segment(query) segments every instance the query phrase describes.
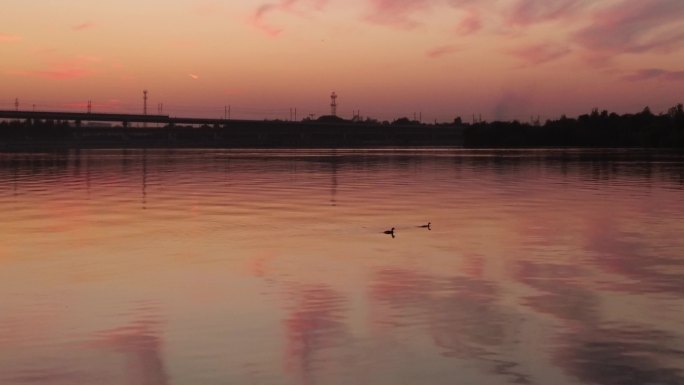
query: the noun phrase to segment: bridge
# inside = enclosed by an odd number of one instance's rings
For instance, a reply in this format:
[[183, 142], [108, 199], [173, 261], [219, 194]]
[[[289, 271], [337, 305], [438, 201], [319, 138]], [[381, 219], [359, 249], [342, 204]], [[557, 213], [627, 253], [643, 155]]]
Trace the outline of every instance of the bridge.
[[0, 149], [23, 148], [123, 148], [127, 147], [218, 148], [245, 147], [353, 147], [376, 146], [462, 146], [463, 128], [455, 125], [385, 124], [339, 120], [327, 121], [269, 121], [175, 117], [164, 115], [143, 115], [135, 114], [0, 110]]
[[226, 124], [229, 120], [221, 119], [195, 118], [181, 117], [171, 117], [168, 115], [151, 115], [129, 114], [105, 113], [87, 113], [67, 112], [4, 110], [0, 110], [0, 119], [13, 120], [46, 120], [74, 122], [77, 126], [84, 122], [101, 122], [120, 123], [123, 127], [127, 127], [131, 123], [156, 123], [168, 125], [219, 125]]

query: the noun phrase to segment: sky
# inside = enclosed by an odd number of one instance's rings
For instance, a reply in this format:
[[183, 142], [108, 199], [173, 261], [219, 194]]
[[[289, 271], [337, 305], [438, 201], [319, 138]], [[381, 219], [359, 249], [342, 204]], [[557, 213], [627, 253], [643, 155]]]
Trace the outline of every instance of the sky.
[[623, 113], [641, 111], [646, 105], [658, 113], [684, 100], [684, 0], [199, 0], [95, 0], [4, 0], [0, 17], [0, 109], [14, 109], [17, 98], [21, 109], [84, 111], [91, 100], [93, 112], [104, 111], [142, 113], [144, 89], [149, 91], [148, 110], [176, 116], [223, 117], [229, 105], [232, 118], [261, 119], [288, 119], [295, 108], [299, 117], [330, 114], [330, 94], [336, 91], [339, 116], [350, 118], [353, 114], [385, 120], [417, 116], [428, 122], [447, 122], [460, 115], [466, 122], [474, 116], [489, 120], [526, 120], [538, 116], [543, 119], [582, 114], [596, 108]]

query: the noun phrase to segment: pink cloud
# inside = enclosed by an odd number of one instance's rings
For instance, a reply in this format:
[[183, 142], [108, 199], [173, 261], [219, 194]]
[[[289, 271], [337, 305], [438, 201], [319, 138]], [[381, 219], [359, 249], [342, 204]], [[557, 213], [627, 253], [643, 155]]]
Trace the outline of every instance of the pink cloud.
[[4, 34], [0, 34], [0, 43], [7, 42], [15, 42], [21, 40], [20, 36]]
[[546, 44], [538, 44], [515, 49], [508, 52], [524, 62], [529, 65], [538, 65], [558, 59], [568, 54], [572, 51], [566, 47], [553, 44], [544, 43]]
[[70, 80], [85, 77], [93, 72], [85, 68], [73, 67], [56, 67], [51, 69], [42, 70], [20, 71], [11, 72], [14, 74], [22, 76], [59, 80]]
[[454, 31], [457, 35], [464, 36], [470, 35], [483, 29], [484, 19], [483, 15], [491, 16], [497, 13], [496, 7], [494, 7], [497, 0], [449, 0], [449, 4], [453, 8], [466, 13], [466, 16], [459, 22]]
[[95, 24], [91, 22], [86, 22], [84, 23], [73, 26], [72, 27], [71, 29], [74, 31], [82, 31], [91, 29], [97, 26]]
[[439, 46], [431, 49], [426, 52], [426, 56], [429, 58], [434, 59], [449, 55], [458, 52], [459, 48], [453, 45], [445, 45], [443, 46]]
[[605, 56], [628, 53], [640, 53], [653, 51], [660, 52], [667, 52], [679, 48], [684, 40], [684, 26], [681, 22], [684, 17], [684, 1], [678, 0], [654, 0], [644, 1], [624, 0], [611, 7], [600, 10], [594, 13], [590, 24], [576, 33], [574, 40], [584, 48], [596, 54]]
[[480, 16], [476, 13], [472, 13], [468, 15], [468, 16], [461, 20], [456, 29], [456, 33], [463, 36], [472, 34], [478, 31], [482, 28], [482, 21]]
[[54, 60], [48, 63], [47, 68], [36, 70], [23, 70], [8, 72], [11, 74], [22, 76], [59, 80], [68, 80], [81, 78], [91, 75], [95, 72], [92, 68], [93, 65], [101, 61], [101, 59], [96, 57], [84, 55], [79, 55], [72, 59], [60, 60]]
[[510, 24], [518, 26], [525, 26], [537, 23], [551, 21], [568, 17], [581, 8], [592, 3], [586, 0], [518, 0], [514, 5], [507, 17]]
[[632, 74], [625, 76], [624, 79], [632, 81], [657, 80], [674, 81], [684, 81], [684, 71], [671, 71], [662, 69], [652, 68], [650, 69], [644, 69], [637, 71]]
[[428, 0], [369, 0], [371, 11], [366, 20], [373, 23], [391, 26], [396, 28], [407, 29], [411, 29], [421, 24], [412, 18], [413, 13], [427, 9], [432, 5], [432, 1]]
[[312, 9], [321, 11], [328, 2], [328, 0], [281, 0], [275, 3], [265, 3], [257, 7], [250, 19], [250, 24], [254, 27], [260, 30], [270, 36], [275, 37], [279, 35], [283, 32], [283, 28], [269, 24], [266, 19], [272, 14], [277, 12], [296, 13], [302, 15], [306, 13], [305, 10]]

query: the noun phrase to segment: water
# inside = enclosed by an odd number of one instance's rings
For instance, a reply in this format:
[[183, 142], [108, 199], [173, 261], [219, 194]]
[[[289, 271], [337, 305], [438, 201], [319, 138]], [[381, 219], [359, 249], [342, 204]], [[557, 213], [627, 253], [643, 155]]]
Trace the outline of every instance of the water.
[[[0, 153], [0, 384], [670, 384], [684, 384], [684, 160], [680, 156], [639, 151], [473, 151], [441, 150], [174, 151], [160, 150], [74, 151], [58, 154]], [[396, 226], [396, 238], [382, 232]], [[432, 230], [417, 227], [430, 221]]]

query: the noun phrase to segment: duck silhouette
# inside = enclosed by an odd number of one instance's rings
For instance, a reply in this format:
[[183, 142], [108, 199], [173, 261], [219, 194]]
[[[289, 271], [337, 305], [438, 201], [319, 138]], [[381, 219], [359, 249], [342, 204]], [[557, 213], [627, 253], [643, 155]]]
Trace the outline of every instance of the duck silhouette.
[[421, 228], [428, 228], [426, 229], [431, 230], [431, 222], [429, 222], [425, 225], [418, 226]]
[[386, 234], [391, 235], [393, 239], [395, 236], [395, 228], [393, 227], [389, 230], [387, 230], [382, 233]]

